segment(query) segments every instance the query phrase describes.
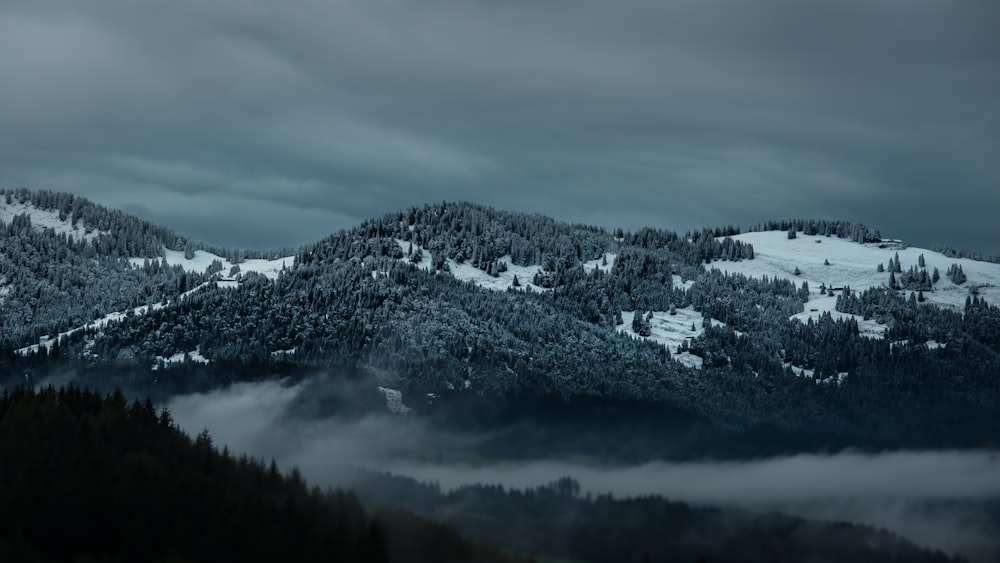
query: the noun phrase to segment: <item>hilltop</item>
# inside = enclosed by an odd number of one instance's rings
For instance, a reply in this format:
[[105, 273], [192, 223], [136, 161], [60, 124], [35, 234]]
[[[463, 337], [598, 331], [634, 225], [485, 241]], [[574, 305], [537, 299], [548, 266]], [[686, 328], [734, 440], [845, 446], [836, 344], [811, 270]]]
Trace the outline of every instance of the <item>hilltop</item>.
[[96, 379], [167, 395], [249, 378], [345, 370], [367, 380], [374, 396], [391, 399], [396, 411], [429, 414], [473, 403], [478, 417], [507, 416], [539, 401], [575, 406], [619, 402], [698, 417], [728, 429], [768, 428], [835, 435], [837, 444], [956, 445], [996, 441], [1000, 362], [1000, 265], [907, 246], [864, 226], [842, 221], [784, 221], [743, 232], [731, 227], [683, 233], [654, 229], [614, 232], [465, 203], [441, 203], [389, 213], [300, 248], [266, 252], [213, 248], [135, 218], [62, 193], [3, 192], [0, 202], [4, 245], [0, 257], [0, 299], [4, 308], [0, 338], [10, 379], [44, 379], [61, 369]]

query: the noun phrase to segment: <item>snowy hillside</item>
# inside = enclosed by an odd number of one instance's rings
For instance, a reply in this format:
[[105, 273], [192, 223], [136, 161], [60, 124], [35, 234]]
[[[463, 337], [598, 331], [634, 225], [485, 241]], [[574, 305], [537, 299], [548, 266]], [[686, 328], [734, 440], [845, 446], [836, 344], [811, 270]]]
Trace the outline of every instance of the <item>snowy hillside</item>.
[[[549, 291], [551, 290], [531, 283], [535, 275], [542, 268], [538, 265], [520, 266], [513, 264], [510, 255], [499, 257], [498, 261], [504, 263], [507, 269], [494, 276], [466, 262], [460, 263], [451, 259], [446, 259], [448, 270], [454, 277], [462, 281], [470, 282], [485, 289], [503, 291], [512, 288], [525, 290], [529, 288], [534, 291]], [[412, 261], [409, 254], [412, 248], [413, 253], [419, 253], [422, 257], [416, 264], [419, 268], [429, 271], [432, 267], [430, 259], [430, 253], [418, 245], [409, 242], [402, 239], [395, 240], [405, 255], [399, 261]], [[608, 252], [604, 258], [592, 260], [583, 263], [584, 269], [589, 272], [596, 270], [608, 271], [614, 266], [616, 255]], [[517, 286], [513, 283], [517, 278]]]
[[[908, 271], [912, 266], [931, 274], [936, 267], [941, 277], [933, 286], [933, 290], [924, 292], [926, 303], [961, 310], [971, 291], [993, 304], [1000, 303], [1000, 264], [948, 257], [940, 253], [925, 249], [909, 247], [897, 242], [881, 243], [859, 243], [835, 237], [811, 236], [798, 232], [796, 238], [791, 238], [783, 231], [742, 233], [731, 238], [753, 245], [755, 259], [736, 262], [715, 262], [707, 266], [728, 273], [740, 273], [750, 277], [784, 278], [799, 284], [807, 281], [809, 288], [809, 299], [804, 312], [793, 317], [804, 321], [829, 311], [835, 317], [855, 317], [863, 334], [879, 338], [885, 333], [885, 327], [857, 316], [835, 311], [836, 298], [845, 286], [858, 292], [872, 287], [889, 287], [890, 279], [889, 263], [898, 257], [902, 271]], [[960, 285], [952, 282], [945, 272], [955, 264], [961, 267], [968, 279]], [[829, 289], [824, 296], [821, 288]], [[878, 271], [881, 263], [885, 271]], [[924, 266], [919, 266], [922, 255]]]
[[100, 331], [107, 327], [109, 323], [121, 321], [129, 316], [143, 315], [163, 308], [166, 304], [158, 303], [157, 304], [141, 306], [126, 311], [112, 312], [82, 326], [61, 332], [55, 336], [49, 335], [40, 337], [39, 343], [20, 348], [15, 351], [18, 355], [25, 356], [37, 353], [43, 346], [49, 351], [57, 343], [72, 336], [78, 332], [87, 330]]
[[5, 199], [0, 198], [0, 223], [10, 223], [16, 216], [25, 215], [29, 217], [33, 227], [38, 230], [51, 229], [57, 234], [65, 234], [71, 239], [75, 241], [82, 239], [91, 241], [102, 233], [92, 228], [86, 227], [78, 222], [75, 226], [69, 217], [60, 218], [60, 212], [40, 209], [28, 202], [13, 200], [8, 204]]
[[[192, 258], [186, 258], [183, 251], [164, 249], [162, 260], [168, 265], [181, 265], [186, 271], [194, 273], [204, 273], [217, 261], [223, 266], [220, 271], [223, 276], [227, 276], [236, 264], [225, 258], [203, 250], [195, 250]], [[237, 273], [244, 273], [255, 272], [272, 280], [276, 279], [281, 271], [294, 266], [295, 256], [288, 256], [272, 260], [260, 259], [246, 259], [238, 264]], [[140, 267], [149, 259], [134, 257], [129, 260], [135, 267]]]
[[[294, 256], [272, 260], [256, 259], [248, 259], [240, 263], [238, 272], [232, 277], [226, 277], [234, 265], [224, 258], [205, 251], [195, 251], [193, 259], [185, 259], [182, 251], [164, 250], [166, 265], [181, 264], [187, 272], [204, 273], [217, 260], [224, 266], [217, 278], [212, 281], [205, 282], [177, 296], [176, 301], [180, 301], [206, 288], [212, 287], [234, 289], [239, 287], [238, 277], [244, 273], [255, 272], [271, 280], [276, 279], [281, 271], [292, 266], [294, 262]], [[23, 356], [37, 353], [43, 346], [50, 350], [56, 343], [84, 330], [103, 330], [110, 322], [119, 322], [129, 315], [142, 315], [159, 310], [171, 304], [171, 301], [132, 308], [127, 311], [117, 311], [109, 313], [84, 325], [56, 334], [41, 337], [39, 343], [17, 349], [16, 353]], [[184, 353], [167, 358], [156, 358], [167, 364], [177, 363], [184, 359]], [[137, 267], [141, 267], [148, 259], [131, 257], [130, 262]], [[197, 350], [188, 354], [196, 361], [204, 361]]]
[[[618, 332], [638, 338], [643, 338], [663, 345], [674, 354], [676, 360], [690, 367], [699, 368], [703, 367], [703, 359], [685, 350], [678, 352], [680, 348], [684, 347], [703, 334], [705, 329], [705, 322], [701, 314], [689, 308], [675, 309], [672, 314], [668, 312], [654, 311], [649, 323], [650, 327], [650, 336], [641, 336], [632, 329], [632, 323], [637, 312], [622, 311], [623, 324], [616, 327]], [[719, 321], [711, 318], [710, 322], [712, 326], [725, 326]]]
[[[176, 386], [200, 384], [205, 374], [348, 367], [375, 377], [381, 385], [410, 397], [414, 412], [427, 407], [422, 398], [434, 394], [499, 401], [521, 397], [583, 397], [671, 404], [738, 427], [762, 423], [799, 428], [833, 424], [849, 434], [879, 426], [884, 436], [995, 436], [1000, 431], [995, 409], [1000, 393], [1000, 264], [955, 258], [894, 242], [856, 243], [878, 239], [876, 232], [849, 222], [815, 222], [815, 229], [845, 238], [773, 230], [724, 237], [722, 228], [680, 234], [652, 228], [616, 236], [600, 228], [563, 224], [538, 215], [515, 214], [466, 203], [434, 204], [388, 214], [282, 255], [203, 247], [166, 228], [62, 194], [18, 192], [3, 198], [1, 220], [10, 220], [0, 252], [0, 334], [8, 374], [43, 373], [55, 364], [99, 380], [110, 370], [129, 370], [136, 381], [161, 379], [168, 368]], [[824, 312], [844, 319], [835, 309], [849, 286], [852, 291], [840, 304], [858, 324], [825, 322]], [[963, 413], [912, 422], [898, 415], [917, 411]]]

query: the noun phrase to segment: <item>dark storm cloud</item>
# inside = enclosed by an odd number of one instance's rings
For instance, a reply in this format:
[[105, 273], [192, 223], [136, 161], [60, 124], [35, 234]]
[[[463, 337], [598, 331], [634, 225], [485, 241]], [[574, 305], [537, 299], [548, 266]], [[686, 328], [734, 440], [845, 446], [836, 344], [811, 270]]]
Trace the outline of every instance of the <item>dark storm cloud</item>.
[[237, 1], [152, 3], [105, 0], [84, 3], [5, 3], [0, 19], [0, 184], [74, 191], [103, 203], [123, 207], [213, 242], [262, 246], [307, 242], [372, 215], [427, 201], [463, 199], [608, 226], [690, 228], [791, 216], [857, 219], [920, 244], [945, 242], [990, 252], [1000, 251], [994, 214], [1000, 207], [1000, 173], [994, 163], [1000, 151], [1000, 42], [993, 31], [1000, 12], [995, 2], [964, 1], [722, 2], [575, 1], [512, 2], [371, 0], [264, 2]]

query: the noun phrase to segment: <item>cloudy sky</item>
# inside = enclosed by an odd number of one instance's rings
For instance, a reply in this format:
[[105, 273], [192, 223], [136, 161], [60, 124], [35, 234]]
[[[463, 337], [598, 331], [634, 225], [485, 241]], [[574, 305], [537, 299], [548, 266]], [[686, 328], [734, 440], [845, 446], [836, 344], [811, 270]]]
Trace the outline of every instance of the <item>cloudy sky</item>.
[[127, 0], [4, 1], [0, 6], [0, 185], [69, 191], [132, 212], [212, 243], [264, 247], [309, 242], [367, 217], [425, 202], [461, 199], [611, 227], [657, 226], [676, 230], [789, 217], [847, 218], [925, 246], [938, 242], [1000, 254], [1000, 8], [995, 0], [849, 0], [802, 2], [791, 0], [510, 0], [177, 0], [166, 2]]

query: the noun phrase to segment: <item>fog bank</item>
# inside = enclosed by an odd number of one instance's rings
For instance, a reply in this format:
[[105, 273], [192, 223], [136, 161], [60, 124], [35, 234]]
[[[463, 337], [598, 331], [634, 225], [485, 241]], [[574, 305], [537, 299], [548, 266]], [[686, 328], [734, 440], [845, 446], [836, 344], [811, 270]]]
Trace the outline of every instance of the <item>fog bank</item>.
[[[313, 485], [345, 486], [345, 466], [360, 466], [439, 483], [444, 491], [472, 483], [501, 484], [509, 488], [536, 487], [567, 475], [578, 480], [583, 491], [595, 494], [611, 493], [617, 497], [655, 495], [697, 504], [742, 507], [757, 510], [775, 510], [811, 518], [851, 521], [890, 529], [923, 546], [986, 561], [1000, 555], [1000, 535], [987, 518], [985, 501], [1000, 502], [1000, 457], [993, 451], [898, 451], [873, 454], [849, 451], [828, 455], [799, 455], [749, 461], [654, 462], [628, 466], [591, 462], [540, 460], [522, 463], [427, 463], [428, 452], [460, 451], [475, 443], [477, 437], [431, 430], [418, 419], [395, 416], [388, 413], [357, 416], [319, 415], [319, 397], [341, 383], [319, 378], [293, 385], [275, 381], [236, 384], [221, 390], [173, 398], [168, 405], [179, 425], [192, 435], [207, 427], [218, 446], [268, 460], [274, 457], [286, 471], [295, 465]], [[350, 393], [369, 393], [352, 387]]]

